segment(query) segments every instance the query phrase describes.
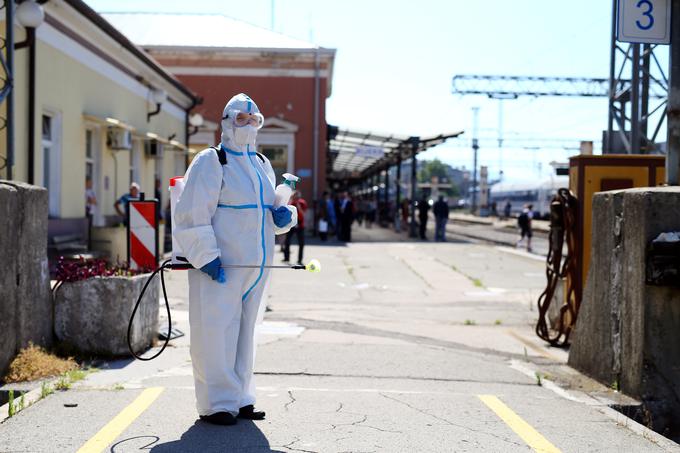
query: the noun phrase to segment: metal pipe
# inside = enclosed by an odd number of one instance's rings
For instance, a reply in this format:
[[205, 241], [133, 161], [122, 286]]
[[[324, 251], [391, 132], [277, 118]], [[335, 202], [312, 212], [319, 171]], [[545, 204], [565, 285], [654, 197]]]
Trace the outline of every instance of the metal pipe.
[[[670, 185], [679, 185], [679, 179], [678, 175], [680, 164], [680, 33], [672, 33], [670, 51], [670, 74], [667, 111], [668, 136], [667, 141], [666, 172], [666, 182]], [[680, 26], [680, 0], [674, 0], [672, 6], [672, 25], [671, 30], [678, 30]]]
[[618, 0], [613, 0], [612, 19], [611, 44], [609, 90], [608, 124], [606, 142], [604, 145], [603, 154], [612, 153], [613, 151], [613, 134], [614, 112], [614, 106], [616, 91], [616, 76], [615, 72], [617, 44], [616, 43], [616, 28], [617, 6]]
[[640, 69], [641, 71], [640, 106], [639, 135], [641, 152], [653, 152], [653, 147], [651, 142], [648, 138], [648, 126], [649, 104], [650, 72], [650, 56], [652, 52], [652, 48], [650, 44], [644, 44], [642, 50]]
[[[319, 132], [319, 117], [320, 79], [320, 60], [319, 47], [317, 46], [315, 50], [315, 66], [314, 89], [314, 105], [313, 112], [314, 116], [313, 145], [313, 199], [315, 204], [318, 197], [318, 174]], [[316, 217], [316, 212], [314, 212], [314, 217]]]
[[633, 49], [632, 64], [633, 71], [632, 78], [631, 103], [631, 128], [630, 147], [629, 154], [640, 154], [640, 58], [640, 44], [632, 44]]
[[417, 152], [419, 145], [419, 137], [410, 137], [412, 155], [411, 158], [411, 219], [409, 235], [410, 237], [414, 238], [418, 237], [416, 221], [416, 201], [417, 179]]
[[28, 55], [28, 120], [27, 128], [28, 130], [28, 184], [35, 184], [35, 173], [34, 169], [35, 163], [35, 138], [36, 120], [35, 116], [36, 92], [36, 51], [35, 28], [27, 27]]
[[389, 215], [389, 165], [385, 170], [385, 176], [384, 199], [384, 210], [386, 218], [385, 219], [388, 225], [387, 225], [389, 228], [389, 220], [390, 222]]
[[473, 156], [473, 177], [472, 188], [471, 211], [475, 215], [477, 208], [477, 165], [479, 145], [478, 142], [478, 125], [479, 107], [473, 107], [473, 136], [472, 140]]
[[401, 154], [399, 154], [397, 160], [396, 188], [395, 218], [395, 223], [397, 232], [401, 232], [401, 218], [399, 213], [401, 204], [401, 165], [402, 160], [401, 158]]
[[14, 9], [14, 0], [5, 0], [6, 22], [6, 33], [5, 42], [7, 78], [6, 83], [9, 87], [6, 99], [7, 104], [6, 111], [7, 118], [6, 127], [7, 165], [7, 180], [13, 180], [14, 150]]

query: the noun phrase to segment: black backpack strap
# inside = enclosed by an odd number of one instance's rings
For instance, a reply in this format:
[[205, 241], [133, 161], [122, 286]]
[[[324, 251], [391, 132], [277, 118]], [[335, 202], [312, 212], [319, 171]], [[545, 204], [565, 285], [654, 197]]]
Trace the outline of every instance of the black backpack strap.
[[214, 146], [210, 147], [215, 150], [217, 154], [220, 164], [223, 166], [227, 164], [227, 159], [226, 152], [220, 147]]

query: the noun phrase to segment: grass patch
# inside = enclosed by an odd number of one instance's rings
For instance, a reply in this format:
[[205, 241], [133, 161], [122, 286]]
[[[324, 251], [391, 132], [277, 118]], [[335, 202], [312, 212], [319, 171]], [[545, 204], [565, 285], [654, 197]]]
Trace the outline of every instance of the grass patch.
[[473, 320], [467, 319], [464, 321], [464, 325], [472, 326], [476, 325], [476, 322]]
[[43, 382], [41, 385], [41, 392], [40, 397], [41, 399], [45, 398], [53, 393], [54, 393], [54, 389], [49, 385], [47, 383]]
[[66, 390], [70, 389], [72, 384], [71, 382], [65, 374], [64, 376], [60, 377], [58, 381], [56, 382], [54, 386], [55, 390], [65, 391]]
[[543, 379], [542, 375], [538, 372], [535, 372], [536, 382], [538, 386], [542, 386], [543, 384]]
[[71, 358], [63, 359], [47, 352], [41, 347], [29, 343], [29, 346], [21, 351], [10, 365], [8, 373], [4, 378], [4, 382], [11, 383], [29, 381], [60, 375], [71, 372], [79, 368], [77, 363]]
[[495, 325], [497, 325], [497, 326], [502, 324], [502, 320], [498, 319], [496, 320], [495, 321]]
[[450, 265], [450, 266], [453, 271], [458, 273], [462, 275], [471, 281], [475, 287], [484, 288], [484, 284], [483, 283], [479, 278], [475, 278], [468, 275], [460, 270], [454, 265]]
[[16, 413], [16, 408], [14, 402], [14, 390], [9, 390], [8, 395], [8, 417], [13, 417]]

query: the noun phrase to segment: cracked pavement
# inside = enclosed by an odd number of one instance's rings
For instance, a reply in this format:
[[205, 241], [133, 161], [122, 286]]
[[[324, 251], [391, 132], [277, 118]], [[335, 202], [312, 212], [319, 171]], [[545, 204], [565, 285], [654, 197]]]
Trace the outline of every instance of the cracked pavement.
[[[480, 400], [480, 395], [494, 395], [562, 452], [619, 451], [676, 451], [673, 446], [629, 429], [628, 423], [615, 422], [601, 411], [602, 402], [586, 396], [568, 398], [537, 382], [532, 370], [550, 370], [542, 375], [560, 382], [560, 373], [590, 384], [592, 390], [611, 399], [619, 396], [599, 387], [566, 366], [566, 352], [547, 347], [534, 337], [535, 302], [544, 285], [543, 262], [493, 245], [455, 241], [441, 244], [404, 241], [404, 237], [381, 229], [355, 229], [356, 242], [348, 245], [330, 244], [307, 246], [306, 258], [318, 258], [324, 266], [320, 274], [282, 271], [274, 274], [265, 301], [271, 309], [259, 329], [256, 363], [257, 406], [268, 413], [262, 422], [239, 421], [235, 427], [217, 427], [197, 422], [187, 336], [175, 340], [161, 357], [151, 362], [114, 361], [105, 364], [69, 391], [53, 394], [0, 425], [0, 452], [38, 452], [75, 451], [149, 387], [163, 387], [162, 394], [103, 449], [113, 453], [147, 451], [157, 453], [246, 451], [251, 452], [515, 452], [533, 451], [525, 440]], [[188, 333], [188, 311], [186, 274], [174, 271], [166, 276], [176, 326]]]

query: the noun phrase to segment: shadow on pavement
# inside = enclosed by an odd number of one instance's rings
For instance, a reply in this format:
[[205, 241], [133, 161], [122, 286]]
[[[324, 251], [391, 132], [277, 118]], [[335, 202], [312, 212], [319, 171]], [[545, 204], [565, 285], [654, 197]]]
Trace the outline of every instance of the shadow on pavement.
[[182, 436], [179, 440], [165, 443], [159, 443], [160, 439], [157, 435], [137, 436], [119, 441], [111, 447], [110, 453], [121, 453], [130, 451], [149, 450], [153, 453], [189, 453], [193, 452], [210, 453], [222, 453], [226, 451], [271, 452], [283, 453], [279, 450], [272, 450], [268, 440], [259, 428], [251, 421], [240, 420], [236, 426], [215, 426], [197, 420]]

